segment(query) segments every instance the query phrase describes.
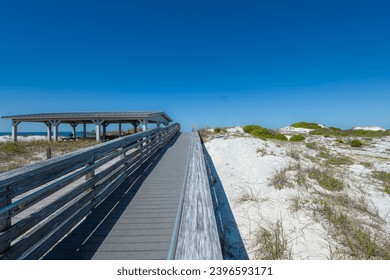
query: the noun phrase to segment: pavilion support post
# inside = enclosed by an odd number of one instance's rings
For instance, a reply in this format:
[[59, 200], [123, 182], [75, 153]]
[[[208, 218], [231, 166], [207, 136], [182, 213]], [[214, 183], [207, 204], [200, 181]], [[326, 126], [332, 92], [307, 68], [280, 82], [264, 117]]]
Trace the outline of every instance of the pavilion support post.
[[149, 128], [147, 128], [148, 120], [143, 119], [145, 120], [140, 120], [140, 122], [142, 125], [142, 130], [145, 131]]
[[160, 128], [161, 123], [159, 122], [157, 122], [157, 128]]
[[133, 123], [134, 129], [134, 133], [137, 133], [137, 128], [139, 123], [135, 122], [137, 123]]
[[122, 124], [120, 121], [118, 124], [118, 133], [119, 137], [122, 137]]
[[72, 138], [76, 138], [76, 129], [78, 125], [77, 123], [70, 123], [72, 130]]
[[47, 138], [48, 142], [51, 142], [52, 138], [52, 126], [50, 122], [45, 122], [45, 123], [47, 127]]
[[104, 122], [102, 125], [102, 129], [103, 139], [106, 140], [107, 132], [107, 127], [109, 124], [108, 122]]
[[17, 142], [17, 128], [20, 123], [20, 121], [18, 121], [12, 120], [12, 138], [13, 142]]
[[50, 120], [50, 123], [53, 127], [53, 135], [54, 133], [53, 138], [54, 142], [57, 142], [58, 140], [58, 130], [59, 124], [62, 122], [59, 120]]
[[101, 142], [101, 127], [104, 122], [104, 120], [93, 120], [93, 122], [96, 126], [96, 140], [97, 142]]
[[83, 125], [83, 138], [86, 139], [87, 137], [87, 131], [86, 122], [84, 122]]

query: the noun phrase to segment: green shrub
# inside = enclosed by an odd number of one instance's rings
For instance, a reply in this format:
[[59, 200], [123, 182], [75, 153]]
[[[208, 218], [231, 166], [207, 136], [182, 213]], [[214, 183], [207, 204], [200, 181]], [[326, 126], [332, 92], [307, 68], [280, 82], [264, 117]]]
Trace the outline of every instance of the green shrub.
[[320, 127], [319, 125], [315, 123], [302, 122], [298, 122], [291, 125], [291, 126], [295, 128], [299, 128], [312, 129], [321, 129], [321, 125]]
[[304, 136], [300, 134], [295, 134], [297, 135], [293, 135], [290, 139], [291, 142], [300, 142], [305, 140], [305, 137]]
[[310, 149], [316, 150], [318, 148], [317, 144], [313, 142], [310, 142], [306, 144], [306, 147]]
[[214, 134], [226, 134], [227, 133], [227, 129], [225, 128], [220, 128], [216, 127], [218, 128], [214, 128]]
[[260, 126], [254, 125], [243, 126], [244, 133], [245, 132], [255, 137], [259, 138], [263, 140], [270, 139], [275, 139], [275, 135], [269, 130]]
[[333, 127], [329, 127], [330, 130], [337, 131], [343, 131], [339, 128]]
[[275, 139], [278, 140], [284, 141], [288, 141], [288, 139], [284, 134], [278, 133], [277, 135], [276, 133]]
[[342, 139], [336, 139], [336, 143], [337, 142], [341, 144], [343, 144], [344, 143]]
[[363, 144], [360, 140], [356, 139], [355, 139], [351, 141], [351, 147], [361, 147]]

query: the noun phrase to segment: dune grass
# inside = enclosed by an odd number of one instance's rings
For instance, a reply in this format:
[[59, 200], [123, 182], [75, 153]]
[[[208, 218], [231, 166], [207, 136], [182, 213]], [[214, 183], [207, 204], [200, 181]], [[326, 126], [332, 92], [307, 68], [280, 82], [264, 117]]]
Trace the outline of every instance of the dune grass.
[[382, 171], [373, 171], [372, 174], [373, 178], [374, 178], [381, 181], [385, 192], [389, 194], [390, 194], [390, 173]]
[[287, 237], [284, 231], [282, 221], [278, 220], [275, 224], [271, 224], [266, 228], [261, 226], [255, 234], [255, 238], [252, 247], [254, 251], [254, 258], [260, 260], [274, 260], [291, 259], [291, 253], [288, 247]]
[[0, 143], [0, 172], [4, 172], [18, 168], [36, 162], [44, 160], [47, 158], [47, 151], [50, 147], [52, 157], [71, 152], [80, 149], [91, 146], [97, 143], [93, 140], [77, 140], [79, 141], [67, 142], [57, 142], [37, 141], [15, 142], [17, 143], [10, 142], [4, 143]]
[[334, 199], [325, 198], [318, 201], [315, 211], [315, 214], [320, 214], [329, 224], [333, 238], [342, 246], [339, 250], [345, 252], [343, 253], [353, 259], [362, 259], [366, 260], [375, 259], [382, 259], [386, 260], [390, 259], [390, 241], [388, 237], [376, 228], [371, 228], [366, 227], [356, 218], [351, 216], [341, 209]]

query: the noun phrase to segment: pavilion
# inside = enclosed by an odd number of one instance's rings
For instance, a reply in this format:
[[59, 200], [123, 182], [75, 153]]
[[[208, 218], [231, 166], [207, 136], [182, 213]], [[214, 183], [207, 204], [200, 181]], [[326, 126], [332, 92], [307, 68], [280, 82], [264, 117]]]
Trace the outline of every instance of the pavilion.
[[39, 122], [43, 123], [47, 126], [48, 136], [48, 141], [51, 141], [53, 133], [53, 140], [58, 142], [58, 129], [60, 124], [69, 124], [72, 129], [72, 133], [75, 137], [77, 125], [83, 124], [83, 138], [86, 138], [86, 124], [96, 124], [96, 141], [101, 142], [101, 134], [105, 139], [106, 135], [106, 129], [109, 124], [118, 124], [119, 136], [121, 136], [122, 128], [122, 124], [128, 123], [134, 125], [134, 131], [137, 131], [137, 127], [141, 124], [143, 130], [147, 130], [148, 123], [156, 124], [158, 128], [163, 123], [166, 127], [172, 120], [168, 115], [163, 112], [94, 112], [82, 113], [78, 113], [45, 113], [24, 115], [8, 116], [4, 116], [1, 118], [7, 118], [12, 120], [12, 138], [15, 143], [17, 140], [17, 131], [18, 125], [22, 122]]

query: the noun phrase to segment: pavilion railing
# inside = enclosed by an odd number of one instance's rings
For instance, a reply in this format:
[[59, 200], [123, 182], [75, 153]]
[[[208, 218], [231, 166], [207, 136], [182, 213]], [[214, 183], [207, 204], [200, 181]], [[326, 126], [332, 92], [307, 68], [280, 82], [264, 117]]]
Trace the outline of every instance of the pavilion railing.
[[173, 124], [166, 127], [149, 130], [121, 138], [41, 162], [12, 171], [0, 174], [0, 259], [39, 259], [55, 244], [61, 239], [119, 186], [124, 182], [128, 182], [137, 177], [143, 164], [156, 152], [168, 144], [180, 131], [180, 124]]

